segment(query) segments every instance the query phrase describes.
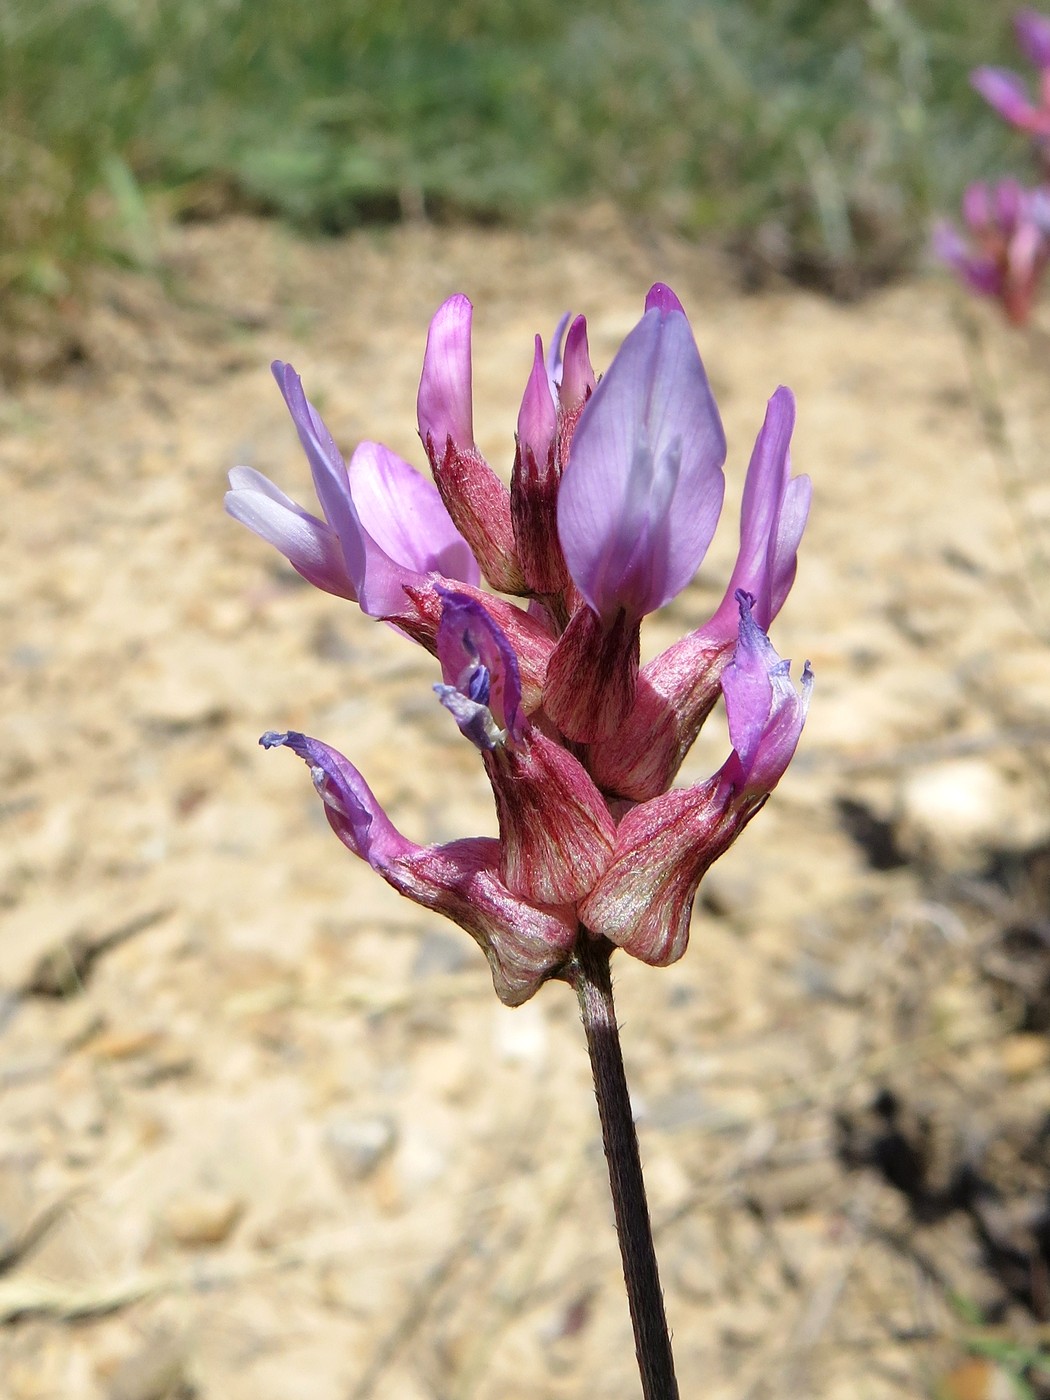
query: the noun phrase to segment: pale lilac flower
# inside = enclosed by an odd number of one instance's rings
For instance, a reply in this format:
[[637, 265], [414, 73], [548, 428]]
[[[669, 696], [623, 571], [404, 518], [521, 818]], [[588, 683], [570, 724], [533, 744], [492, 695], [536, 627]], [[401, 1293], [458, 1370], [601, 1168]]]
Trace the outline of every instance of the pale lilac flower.
[[978, 67], [971, 75], [971, 83], [999, 115], [1016, 127], [1038, 138], [1050, 138], [1050, 18], [1030, 9], [1023, 9], [1015, 16], [1014, 25], [1018, 43], [1026, 57], [1038, 71], [1037, 97], [1033, 103], [1024, 79], [1010, 69], [987, 66]]
[[672, 600], [694, 576], [712, 538], [722, 505], [725, 437], [689, 323], [673, 293], [659, 284], [650, 293], [642, 320], [627, 338], [586, 404], [576, 427], [558, 498], [558, 531], [569, 573], [586, 606], [577, 609], [552, 656], [544, 698], [547, 710], [570, 739], [589, 742], [608, 736], [624, 718], [633, 699], [641, 618]]
[[265, 748], [288, 746], [309, 764], [316, 789], [324, 802], [326, 815], [339, 840], [374, 869], [400, 894], [452, 920], [473, 936], [488, 958], [496, 992], [507, 1005], [518, 1005], [532, 996], [544, 980], [562, 966], [576, 938], [576, 918], [572, 908], [537, 908], [512, 895], [498, 875], [500, 844], [491, 838], [471, 838], [435, 846], [417, 846], [396, 830], [356, 768], [333, 748], [303, 734], [269, 732], [260, 741]]
[[975, 70], [971, 78], [973, 86], [995, 111], [1013, 126], [1034, 136], [1045, 137], [1050, 135], [1050, 69], [1044, 70], [1043, 90], [1039, 102], [1033, 102], [1024, 80], [1011, 70], [985, 66]]
[[1016, 14], [1014, 21], [1015, 32], [1021, 49], [1033, 66], [1041, 70], [1050, 70], [1050, 17], [1032, 9], [1023, 9]]
[[672, 791], [630, 809], [619, 823], [613, 858], [596, 888], [581, 904], [580, 915], [592, 933], [601, 934], [645, 962], [663, 967], [681, 957], [687, 947], [692, 906], [698, 884], [715, 859], [722, 855], [764, 803], [790, 763], [802, 731], [812, 682], [808, 662], [804, 669], [801, 695], [790, 680], [787, 662], [781, 661], [752, 615], [752, 598], [739, 592], [740, 632], [734, 658], [723, 674], [722, 683], [733, 753], [716, 775], [690, 788]]
[[670, 602], [693, 577], [711, 541], [723, 501], [725, 441], [718, 413], [685, 313], [653, 303], [624, 342], [589, 401], [577, 425], [559, 496], [558, 529], [570, 575], [592, 611], [607, 625], [621, 610], [636, 620]]
[[738, 593], [741, 589], [752, 597], [754, 619], [767, 630], [783, 606], [795, 577], [798, 549], [811, 505], [811, 482], [807, 476], [791, 477], [790, 441], [795, 421], [795, 402], [790, 390], [780, 386], [769, 401], [763, 424], [756, 440], [744, 484], [738, 557], [722, 602], [709, 621], [668, 648], [641, 669], [632, 708], [612, 737], [592, 745], [591, 770], [604, 789], [640, 801], [666, 791], [719, 695], [722, 674], [736, 646], [739, 614]]

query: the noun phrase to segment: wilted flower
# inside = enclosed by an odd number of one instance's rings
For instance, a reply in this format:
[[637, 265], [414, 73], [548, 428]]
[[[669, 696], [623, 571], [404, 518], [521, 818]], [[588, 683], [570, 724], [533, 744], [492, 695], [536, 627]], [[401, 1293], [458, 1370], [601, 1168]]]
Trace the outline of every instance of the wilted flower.
[[1050, 188], [1027, 189], [1009, 178], [990, 186], [982, 182], [971, 183], [964, 194], [962, 212], [971, 239], [966, 241], [952, 225], [943, 221], [934, 229], [933, 250], [971, 290], [1000, 302], [1009, 320], [1018, 326], [1028, 321], [1042, 274], [1050, 261]]
[[[566, 965], [579, 938], [604, 937], [646, 961], [664, 965], [682, 956], [697, 882], [761, 806], [787, 767], [802, 730], [810, 682], [807, 664], [800, 696], [765, 633], [789, 592], [809, 505], [809, 479], [790, 477], [791, 393], [779, 388], [770, 401], [745, 482], [739, 555], [723, 601], [708, 622], [638, 672], [640, 623], [686, 588], [704, 558], [718, 522], [726, 439], [684, 308], [670, 289], [657, 283], [603, 379], [595, 380], [583, 317], [562, 319], [547, 356], [538, 337], [518, 419], [512, 481], [508, 488], [479, 453], [472, 431], [470, 303], [460, 295], [446, 301], [431, 322], [417, 404], [420, 435], [437, 488], [378, 443], [362, 443], [346, 464], [290, 366], [273, 367], [311, 466], [322, 515], [307, 512], [250, 468], [235, 468], [226, 505], [232, 514], [278, 548], [310, 583], [356, 601], [369, 616], [392, 623], [435, 655], [442, 669], [436, 695], [482, 758], [495, 799], [501, 836], [419, 847], [397, 832], [355, 767], [327, 745], [298, 733], [263, 735], [265, 747], [288, 746], [308, 763], [335, 833], [401, 893], [463, 925], [486, 951], [499, 997], [517, 1005]], [[719, 694], [724, 694], [733, 752], [712, 778], [679, 792], [667, 789]], [[491, 587], [527, 600], [522, 607], [480, 589], [482, 573]]]

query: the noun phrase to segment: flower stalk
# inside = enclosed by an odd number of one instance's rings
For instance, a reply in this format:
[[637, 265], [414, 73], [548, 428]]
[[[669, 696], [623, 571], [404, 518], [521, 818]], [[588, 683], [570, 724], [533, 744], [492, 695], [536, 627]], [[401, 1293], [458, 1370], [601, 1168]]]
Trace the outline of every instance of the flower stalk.
[[631, 1106], [614, 1007], [610, 963], [614, 945], [583, 935], [566, 976], [576, 992], [588, 1048], [608, 1170], [616, 1224], [644, 1400], [676, 1400], [679, 1395], [645, 1188], [638, 1141]]

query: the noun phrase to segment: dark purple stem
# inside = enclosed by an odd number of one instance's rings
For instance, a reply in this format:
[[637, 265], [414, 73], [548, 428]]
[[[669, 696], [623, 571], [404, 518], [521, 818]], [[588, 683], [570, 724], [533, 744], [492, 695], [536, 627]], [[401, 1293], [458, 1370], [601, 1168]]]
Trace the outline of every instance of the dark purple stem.
[[615, 1015], [610, 970], [611, 944], [581, 931], [568, 979], [576, 990], [588, 1046], [601, 1125], [644, 1400], [677, 1400], [678, 1390], [639, 1153]]

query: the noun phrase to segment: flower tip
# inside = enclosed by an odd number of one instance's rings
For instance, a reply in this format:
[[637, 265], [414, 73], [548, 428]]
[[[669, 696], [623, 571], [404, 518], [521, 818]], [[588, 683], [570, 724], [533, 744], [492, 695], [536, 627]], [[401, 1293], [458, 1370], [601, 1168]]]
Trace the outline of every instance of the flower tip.
[[552, 395], [556, 395], [561, 382], [563, 371], [563, 344], [566, 330], [572, 318], [572, 311], [566, 311], [559, 320], [555, 328], [550, 344], [547, 356], [546, 367]]
[[656, 309], [664, 316], [672, 312], [678, 312], [685, 315], [684, 307], [679, 299], [672, 289], [665, 284], [657, 282], [650, 289], [645, 300], [645, 312]]
[[311, 745], [316, 746], [316, 741], [312, 741], [305, 735], [296, 731], [289, 731], [282, 733], [274, 731], [268, 731], [259, 738], [259, 744], [267, 750], [279, 747], [286, 746], [307, 762], [313, 765], [313, 759], [310, 752]]
[[275, 358], [271, 363], [271, 372], [282, 394], [287, 398], [289, 392], [297, 387], [301, 388], [301, 377], [290, 363]]
[[420, 437], [429, 453], [428, 440], [441, 458], [449, 438], [460, 452], [473, 446], [471, 344], [472, 304], [464, 294], [457, 293], [444, 301], [433, 316], [429, 327], [417, 400], [417, 414]]

